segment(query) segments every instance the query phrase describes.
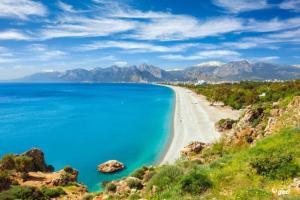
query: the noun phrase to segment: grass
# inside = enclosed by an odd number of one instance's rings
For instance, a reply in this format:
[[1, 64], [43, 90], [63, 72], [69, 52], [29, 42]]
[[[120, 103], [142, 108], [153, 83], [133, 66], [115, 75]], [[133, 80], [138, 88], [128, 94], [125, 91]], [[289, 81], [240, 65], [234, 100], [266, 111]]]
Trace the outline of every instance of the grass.
[[[166, 165], [161, 167], [156, 170], [156, 174], [150, 179], [147, 185], [147, 198], [152, 199], [199, 199], [201, 194], [201, 199], [241, 199], [245, 200], [268, 199], [274, 198], [272, 193], [272, 189], [278, 190], [287, 188], [292, 181], [293, 177], [300, 175], [300, 130], [295, 128], [283, 129], [271, 136], [263, 139], [252, 146], [247, 145], [237, 146], [230, 146], [224, 147], [221, 141], [215, 144], [216, 147], [206, 154], [207, 157], [211, 156], [215, 157], [203, 164], [190, 161], [181, 161], [173, 165]], [[253, 160], [259, 161], [261, 166], [266, 166], [266, 173], [260, 173], [255, 166], [252, 165]], [[154, 194], [153, 191], [153, 186], [157, 187]], [[290, 194], [290, 198], [294, 197]]]

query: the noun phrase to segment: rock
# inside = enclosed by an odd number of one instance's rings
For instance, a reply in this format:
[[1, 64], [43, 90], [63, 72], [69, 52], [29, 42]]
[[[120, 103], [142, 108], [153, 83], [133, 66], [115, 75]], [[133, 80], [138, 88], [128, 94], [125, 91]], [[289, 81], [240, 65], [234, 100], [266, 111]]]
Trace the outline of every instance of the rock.
[[40, 149], [34, 148], [21, 154], [20, 156], [26, 156], [32, 158], [33, 166], [33, 171], [50, 172], [53, 171], [53, 167], [50, 166], [46, 164], [44, 156], [44, 154]]
[[262, 108], [254, 108], [250, 106], [248, 106], [245, 110], [243, 115], [235, 125], [234, 129], [235, 129], [236, 132], [240, 131], [248, 127], [254, 127], [252, 126], [259, 121], [256, 121], [262, 119], [264, 113]]
[[79, 172], [77, 170], [70, 168], [68, 168], [73, 170], [67, 170], [69, 171], [62, 170], [58, 172], [59, 174], [59, 176], [55, 176], [57, 177], [51, 180], [51, 184], [55, 186], [64, 186], [68, 185], [68, 184], [73, 182], [77, 182], [77, 180]]
[[246, 112], [244, 116], [244, 121], [250, 123], [254, 121], [256, 119], [262, 116], [263, 112], [263, 109], [261, 108], [254, 109], [250, 108], [251, 109], [246, 110]]
[[181, 150], [181, 155], [184, 156], [189, 156], [194, 153], [195, 154], [197, 154], [201, 152], [202, 150], [208, 146], [209, 145], [201, 142], [192, 142]]
[[236, 121], [231, 119], [222, 119], [216, 123], [215, 126], [218, 131], [223, 132], [223, 131], [232, 129], [233, 125]]
[[249, 143], [252, 143], [253, 142], [255, 138], [257, 138], [258, 135], [256, 131], [254, 130], [256, 129], [250, 128], [246, 128], [236, 133], [236, 143], [240, 143], [238, 142], [245, 140]]
[[121, 170], [125, 168], [124, 164], [116, 160], [110, 160], [108, 161], [103, 163], [97, 166], [97, 170], [103, 173], [111, 173]]
[[280, 114], [280, 109], [271, 109], [270, 111], [270, 115], [273, 117], [279, 116]]

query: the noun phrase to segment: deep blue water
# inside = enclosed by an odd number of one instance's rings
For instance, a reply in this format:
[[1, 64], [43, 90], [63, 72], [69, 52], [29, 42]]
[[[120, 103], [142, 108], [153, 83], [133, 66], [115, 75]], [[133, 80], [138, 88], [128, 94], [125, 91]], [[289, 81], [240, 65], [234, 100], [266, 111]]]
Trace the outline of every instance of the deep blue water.
[[[159, 86], [142, 84], [0, 84], [0, 156], [7, 153], [21, 153], [33, 147], [41, 148], [44, 152], [48, 164], [52, 164], [57, 171], [68, 164], [80, 171], [79, 180], [88, 186], [91, 192], [99, 189], [100, 182], [119, 178], [127, 175], [141, 166], [154, 164], [159, 158], [166, 145], [170, 133], [174, 99], [174, 95], [171, 89]], [[107, 175], [96, 172], [96, 165], [111, 159], [117, 159], [124, 163], [127, 168], [119, 173]]]

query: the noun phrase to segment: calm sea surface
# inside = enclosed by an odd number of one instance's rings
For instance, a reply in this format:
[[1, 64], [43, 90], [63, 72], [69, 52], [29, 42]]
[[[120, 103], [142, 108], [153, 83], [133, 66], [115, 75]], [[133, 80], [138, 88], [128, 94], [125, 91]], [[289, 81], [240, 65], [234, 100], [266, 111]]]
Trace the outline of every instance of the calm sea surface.
[[[21, 153], [33, 147], [41, 148], [45, 154], [47, 163], [53, 165], [57, 171], [68, 164], [80, 171], [79, 180], [88, 186], [90, 191], [94, 191], [100, 188], [100, 182], [119, 178], [127, 175], [141, 166], [154, 164], [160, 157], [165, 148], [170, 134], [174, 99], [174, 94], [172, 90], [161, 86], [138, 84], [0, 84], [0, 156], [7, 153]], [[96, 171], [96, 165], [111, 159], [117, 159], [125, 164], [127, 168], [119, 173], [107, 175], [101, 174]]]

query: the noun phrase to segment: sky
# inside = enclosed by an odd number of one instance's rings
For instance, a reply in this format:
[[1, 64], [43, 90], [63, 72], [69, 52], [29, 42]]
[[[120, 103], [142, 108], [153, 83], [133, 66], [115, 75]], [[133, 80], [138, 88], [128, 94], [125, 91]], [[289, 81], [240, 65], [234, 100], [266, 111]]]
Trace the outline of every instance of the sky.
[[0, 0], [0, 80], [13, 79], [37, 72], [60, 71], [77, 68], [83, 68], [90, 69], [98, 67], [108, 67], [112, 65], [125, 66], [143, 64], [141, 63], [151, 64], [166, 69], [178, 69], [209, 61], [227, 62], [245, 59], [251, 62], [268, 62], [289, 65], [300, 65], [300, 0], [185, 0], [39, 0]]

